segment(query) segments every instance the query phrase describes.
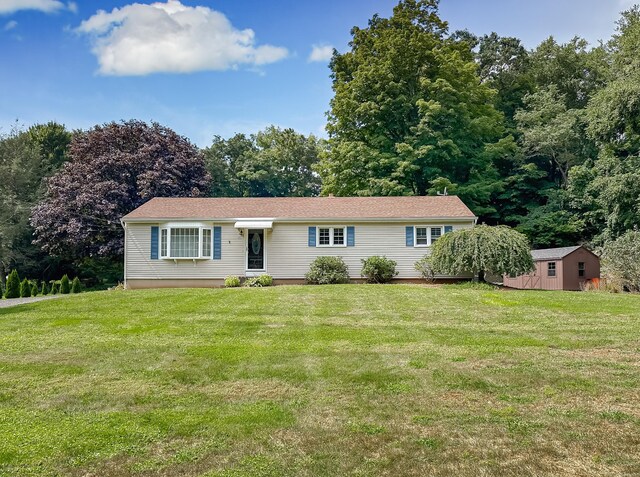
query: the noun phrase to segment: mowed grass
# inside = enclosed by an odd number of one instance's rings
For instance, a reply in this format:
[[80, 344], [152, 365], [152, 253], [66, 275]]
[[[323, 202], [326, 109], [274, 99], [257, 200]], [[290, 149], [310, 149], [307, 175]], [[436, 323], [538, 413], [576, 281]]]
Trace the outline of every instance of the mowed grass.
[[454, 286], [431, 288], [414, 285], [317, 287], [294, 286], [259, 289], [165, 290], [90, 293], [0, 310], [0, 475], [15, 476], [380, 476], [640, 476], [640, 296], [587, 293], [483, 290]]

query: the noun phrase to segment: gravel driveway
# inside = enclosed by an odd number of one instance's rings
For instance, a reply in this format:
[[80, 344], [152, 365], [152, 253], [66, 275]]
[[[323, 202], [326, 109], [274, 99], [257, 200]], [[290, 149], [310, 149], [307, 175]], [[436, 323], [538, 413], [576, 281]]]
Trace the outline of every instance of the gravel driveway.
[[50, 299], [59, 298], [61, 295], [52, 295], [50, 296], [44, 296], [30, 297], [20, 298], [4, 299], [0, 299], [0, 308], [4, 308], [14, 306], [36, 302]]

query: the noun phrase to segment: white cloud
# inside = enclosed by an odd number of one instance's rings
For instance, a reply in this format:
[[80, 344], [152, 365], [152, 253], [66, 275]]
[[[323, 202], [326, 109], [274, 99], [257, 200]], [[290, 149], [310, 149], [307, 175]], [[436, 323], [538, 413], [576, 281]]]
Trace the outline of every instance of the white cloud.
[[18, 26], [18, 22], [13, 20], [8, 22], [7, 22], [4, 27], [5, 32], [6, 31], [9, 31], [14, 29]]
[[332, 56], [333, 52], [333, 47], [330, 45], [313, 45], [312, 50], [307, 61], [312, 62], [326, 62], [330, 60]]
[[144, 75], [157, 72], [186, 73], [197, 71], [234, 69], [242, 65], [253, 67], [279, 61], [288, 55], [287, 49], [270, 45], [255, 45], [255, 35], [252, 29], [237, 30], [222, 13], [203, 6], [190, 7], [184, 5], [178, 0], [167, 0], [166, 3], [141, 4], [135, 3], [108, 12], [101, 10], [80, 24], [76, 31], [92, 36], [94, 42], [93, 51], [99, 62], [99, 73], [106, 75]]
[[0, 0], [0, 14], [10, 14], [22, 10], [36, 10], [49, 13], [65, 9], [65, 4], [58, 0]]
[[73, 13], [77, 13], [78, 11], [78, 6], [76, 2], [72, 1], [67, 3], [67, 9]]

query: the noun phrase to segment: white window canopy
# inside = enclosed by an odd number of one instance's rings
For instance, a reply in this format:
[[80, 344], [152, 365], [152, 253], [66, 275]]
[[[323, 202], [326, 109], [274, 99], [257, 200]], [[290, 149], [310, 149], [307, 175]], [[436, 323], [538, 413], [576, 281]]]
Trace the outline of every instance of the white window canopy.
[[263, 219], [254, 219], [250, 220], [240, 220], [235, 223], [235, 229], [264, 229], [271, 230], [273, 227], [273, 220]]

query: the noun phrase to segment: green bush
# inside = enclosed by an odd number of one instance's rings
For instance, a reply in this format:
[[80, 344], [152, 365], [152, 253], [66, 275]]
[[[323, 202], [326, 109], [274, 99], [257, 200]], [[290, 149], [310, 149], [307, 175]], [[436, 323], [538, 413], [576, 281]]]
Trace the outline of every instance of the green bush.
[[606, 242], [603, 248], [602, 264], [603, 266], [603, 274], [606, 278], [607, 285], [613, 290], [636, 292], [640, 292], [640, 230], [629, 230], [615, 240]]
[[45, 296], [49, 294], [50, 290], [48, 282], [45, 280], [43, 280], [41, 288], [41, 292], [40, 292], [42, 296]]
[[71, 293], [72, 293], [76, 294], [81, 292], [81, 283], [78, 277], [77, 276], [72, 280], [71, 287]]
[[5, 297], [8, 298], [20, 298], [20, 281], [19, 276], [17, 270], [13, 269], [10, 273], [8, 277], [6, 282], [6, 286]]
[[70, 282], [69, 278], [67, 274], [65, 274], [60, 281], [60, 293], [63, 294], [69, 294], [70, 292]]
[[248, 287], [267, 287], [273, 285], [273, 279], [269, 274], [264, 274], [257, 277], [252, 277], [246, 279], [243, 286]]
[[396, 262], [383, 256], [373, 256], [366, 259], [362, 259], [362, 264], [361, 276], [365, 278], [368, 283], [389, 283], [398, 273], [396, 270]]
[[239, 287], [240, 287], [241, 283], [240, 278], [237, 276], [227, 276], [224, 281], [224, 286], [228, 288]]
[[31, 292], [31, 296], [34, 297], [38, 295], [39, 289], [38, 284], [38, 280], [33, 280], [30, 282]]
[[50, 293], [51, 295], [55, 295], [59, 293], [59, 282], [54, 280], [53, 279], [50, 283], [51, 285], [50, 289]]
[[319, 285], [330, 284], [342, 284], [350, 282], [348, 267], [341, 257], [323, 256], [316, 258], [310, 265], [309, 270], [305, 276], [306, 283]]
[[0, 298], [1, 300], [4, 296], [4, 286], [1, 280], [0, 281]]
[[20, 297], [30, 297], [31, 295], [31, 287], [30, 282], [25, 277], [20, 284]]
[[430, 256], [425, 256], [413, 264], [416, 271], [417, 270], [425, 280], [429, 283], [433, 282], [435, 278], [435, 273], [431, 264]]

